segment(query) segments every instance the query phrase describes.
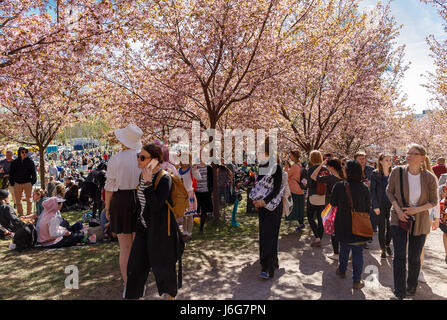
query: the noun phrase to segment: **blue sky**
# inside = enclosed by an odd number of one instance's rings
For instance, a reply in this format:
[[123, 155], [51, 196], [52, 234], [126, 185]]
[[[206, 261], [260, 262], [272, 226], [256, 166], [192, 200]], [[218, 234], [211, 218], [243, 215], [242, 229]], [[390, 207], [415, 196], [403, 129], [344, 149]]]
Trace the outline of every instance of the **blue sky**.
[[[434, 107], [429, 103], [430, 95], [425, 88], [420, 85], [427, 81], [420, 75], [425, 74], [429, 71], [433, 72], [435, 69], [433, 60], [430, 56], [430, 50], [425, 38], [432, 33], [437, 40], [446, 39], [447, 37], [443, 29], [443, 22], [436, 8], [429, 4], [425, 4], [419, 0], [395, 0], [391, 2], [391, 11], [398, 25], [402, 25], [398, 42], [399, 45], [406, 44], [405, 61], [411, 63], [402, 82], [402, 91], [408, 96], [407, 105], [413, 107], [417, 113], [421, 113], [425, 109], [430, 109]], [[361, 9], [374, 6], [380, 1], [376, 0], [362, 0], [360, 6]], [[382, 5], [388, 2], [381, 1]]]

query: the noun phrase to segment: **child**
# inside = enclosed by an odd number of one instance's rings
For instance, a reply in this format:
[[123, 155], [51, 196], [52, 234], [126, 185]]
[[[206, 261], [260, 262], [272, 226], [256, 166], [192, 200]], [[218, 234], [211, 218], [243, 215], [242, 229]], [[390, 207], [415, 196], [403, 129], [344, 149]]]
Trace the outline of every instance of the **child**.
[[[179, 169], [179, 174], [182, 179], [187, 192], [189, 197], [189, 206], [186, 213], [185, 212], [183, 227], [184, 225], [184, 240], [192, 240], [193, 221], [193, 217], [197, 212], [197, 199], [195, 193], [195, 189], [197, 181], [201, 179], [200, 173], [198, 170], [196, 165], [192, 166], [188, 164], [182, 164], [181, 162], [181, 166]], [[194, 187], [194, 178], [196, 182]], [[192, 162], [190, 155], [190, 163]]]

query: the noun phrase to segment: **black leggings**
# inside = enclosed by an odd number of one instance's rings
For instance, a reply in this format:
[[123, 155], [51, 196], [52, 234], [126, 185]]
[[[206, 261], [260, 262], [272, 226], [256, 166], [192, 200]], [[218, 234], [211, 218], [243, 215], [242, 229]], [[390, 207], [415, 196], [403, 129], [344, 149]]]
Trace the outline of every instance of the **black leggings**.
[[[385, 246], [386, 247], [390, 246], [391, 240], [390, 214], [391, 205], [388, 201], [388, 203], [382, 204], [380, 210], [380, 215], [376, 217], [378, 221], [379, 241], [380, 246], [382, 250], [385, 250]], [[376, 215], [375, 212], [374, 215]]]
[[57, 243], [50, 246], [45, 247], [47, 248], [57, 248], [68, 247], [73, 246], [81, 242], [84, 236], [85, 235], [81, 232], [73, 232], [68, 236], [64, 236], [62, 240]]
[[[307, 202], [307, 214], [308, 222], [315, 237], [318, 238], [323, 239], [324, 229], [322, 221], [321, 214], [325, 207], [324, 205], [320, 206], [316, 206], [311, 204], [309, 200]], [[318, 225], [315, 221], [315, 215], [317, 217]]]

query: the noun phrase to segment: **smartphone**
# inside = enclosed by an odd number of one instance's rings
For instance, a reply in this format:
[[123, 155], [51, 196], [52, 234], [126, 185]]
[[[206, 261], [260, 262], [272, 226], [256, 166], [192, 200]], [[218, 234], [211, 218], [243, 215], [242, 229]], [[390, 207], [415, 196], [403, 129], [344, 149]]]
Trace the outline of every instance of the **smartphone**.
[[148, 164], [147, 168], [150, 168], [151, 167], [153, 171], [154, 169], [158, 164], [160, 162], [156, 159], [152, 159], [150, 163]]

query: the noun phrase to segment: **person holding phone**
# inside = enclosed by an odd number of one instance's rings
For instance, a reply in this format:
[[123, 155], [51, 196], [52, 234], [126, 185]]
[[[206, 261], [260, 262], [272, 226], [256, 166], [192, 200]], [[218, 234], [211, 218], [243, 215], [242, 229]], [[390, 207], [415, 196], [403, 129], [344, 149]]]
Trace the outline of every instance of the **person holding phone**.
[[[173, 213], [169, 211], [166, 202], [169, 198], [172, 184], [171, 176], [160, 167], [163, 162], [162, 148], [155, 144], [146, 144], [138, 155], [138, 166], [142, 171], [139, 184], [137, 188], [137, 216], [136, 235], [132, 247], [127, 268], [128, 279], [125, 297], [127, 299], [144, 299], [146, 282], [150, 269], [154, 273], [159, 295], [166, 294], [170, 300], [174, 300], [181, 283], [177, 279], [176, 265], [182, 245], [180, 233]], [[155, 187], [157, 177], [159, 182]], [[170, 233], [168, 233], [168, 220]], [[171, 215], [169, 220], [167, 215]]]

